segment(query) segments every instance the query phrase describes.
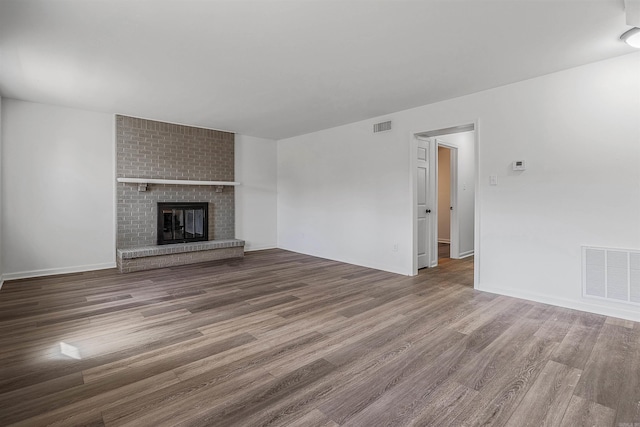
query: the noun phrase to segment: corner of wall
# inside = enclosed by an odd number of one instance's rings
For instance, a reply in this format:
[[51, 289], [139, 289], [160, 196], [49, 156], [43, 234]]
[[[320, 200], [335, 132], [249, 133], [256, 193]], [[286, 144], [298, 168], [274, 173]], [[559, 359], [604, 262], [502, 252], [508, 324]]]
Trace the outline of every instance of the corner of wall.
[[236, 134], [235, 179], [242, 184], [236, 188], [236, 238], [246, 240], [245, 252], [277, 248], [277, 141], [269, 139]]

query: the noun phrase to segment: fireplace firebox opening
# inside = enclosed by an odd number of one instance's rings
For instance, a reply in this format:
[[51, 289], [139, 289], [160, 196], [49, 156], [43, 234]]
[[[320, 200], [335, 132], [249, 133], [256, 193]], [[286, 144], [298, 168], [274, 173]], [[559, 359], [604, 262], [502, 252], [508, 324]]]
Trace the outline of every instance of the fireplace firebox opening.
[[157, 239], [158, 245], [203, 241], [208, 241], [208, 203], [194, 202], [168, 203], [162, 202], [158, 202], [158, 218]]

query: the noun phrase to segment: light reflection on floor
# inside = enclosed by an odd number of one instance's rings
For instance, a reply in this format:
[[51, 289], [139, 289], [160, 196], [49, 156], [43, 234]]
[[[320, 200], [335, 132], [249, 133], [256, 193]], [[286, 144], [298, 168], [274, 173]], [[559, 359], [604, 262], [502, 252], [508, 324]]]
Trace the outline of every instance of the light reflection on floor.
[[63, 342], [60, 342], [60, 350], [62, 354], [68, 357], [79, 360], [81, 359], [81, 357], [79, 349], [71, 345], [67, 344]]

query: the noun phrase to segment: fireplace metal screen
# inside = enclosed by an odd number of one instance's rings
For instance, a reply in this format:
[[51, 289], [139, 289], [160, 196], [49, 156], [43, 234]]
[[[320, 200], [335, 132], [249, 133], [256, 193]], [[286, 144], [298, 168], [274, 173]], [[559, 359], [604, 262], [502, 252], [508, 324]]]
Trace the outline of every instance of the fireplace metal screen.
[[208, 203], [198, 203], [185, 202], [181, 203], [158, 203], [158, 228], [157, 232], [159, 245], [175, 243], [182, 243], [208, 240]]

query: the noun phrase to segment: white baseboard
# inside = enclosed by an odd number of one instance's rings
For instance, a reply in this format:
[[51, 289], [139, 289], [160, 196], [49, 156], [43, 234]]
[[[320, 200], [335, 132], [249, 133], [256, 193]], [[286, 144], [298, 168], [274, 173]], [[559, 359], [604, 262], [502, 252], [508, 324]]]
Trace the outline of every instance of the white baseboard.
[[251, 246], [250, 248], [246, 248], [246, 245], [245, 248], [245, 252], [249, 252], [263, 250], [271, 249], [275, 249], [278, 247], [274, 245], [260, 245], [258, 246]]
[[356, 260], [348, 259], [340, 259], [324, 255], [287, 247], [283, 246], [279, 246], [276, 248], [284, 250], [301, 254], [343, 263], [348, 264], [369, 268], [396, 274], [404, 276], [413, 276], [412, 270], [406, 272], [395, 268], [382, 265], [377, 265], [365, 264], [360, 262]]
[[480, 285], [477, 289], [478, 290], [508, 296], [562, 307], [582, 311], [634, 321], [640, 322], [640, 312], [636, 309], [631, 308], [627, 309], [608, 306], [589, 301], [560, 298], [538, 293], [518, 290], [508, 289], [486, 285]]
[[1, 277], [5, 281], [46, 276], [64, 274], [74, 273], [97, 270], [116, 268], [116, 262], [106, 263], [88, 265], [78, 266], [47, 269], [10, 273], [6, 273]]
[[438, 243], [441, 243], [450, 244], [450, 239], [438, 239]]
[[456, 259], [461, 259], [475, 255], [474, 254], [474, 250], [469, 250], [471, 251], [468, 251], [460, 253], [458, 258]]
[[2, 275], [0, 275], [0, 291], [2, 288], [3, 283], [4, 285], [4, 276]]

